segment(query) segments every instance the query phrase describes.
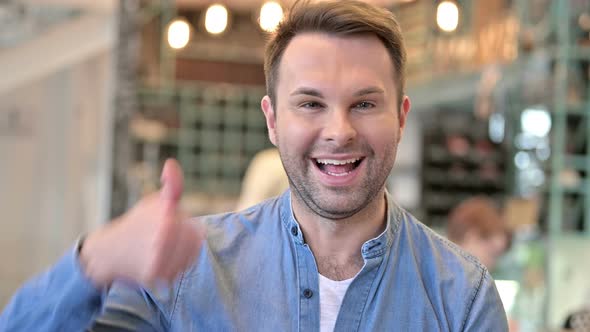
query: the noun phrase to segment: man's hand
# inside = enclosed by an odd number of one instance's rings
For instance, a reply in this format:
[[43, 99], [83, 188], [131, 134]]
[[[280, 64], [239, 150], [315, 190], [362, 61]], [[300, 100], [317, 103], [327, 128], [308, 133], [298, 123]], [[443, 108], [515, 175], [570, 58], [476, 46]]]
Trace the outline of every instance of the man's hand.
[[179, 204], [183, 187], [183, 177], [181, 168], [176, 160], [170, 159], [165, 162], [161, 177], [162, 187], [160, 191], [142, 199], [129, 211], [101, 229], [89, 235], [85, 241], [80, 254], [80, 260], [86, 274], [99, 287], [109, 286], [116, 278], [136, 282], [147, 287], [155, 282], [172, 281], [196, 259], [204, 238], [204, 231], [193, 223], [187, 223], [185, 216], [180, 212]]

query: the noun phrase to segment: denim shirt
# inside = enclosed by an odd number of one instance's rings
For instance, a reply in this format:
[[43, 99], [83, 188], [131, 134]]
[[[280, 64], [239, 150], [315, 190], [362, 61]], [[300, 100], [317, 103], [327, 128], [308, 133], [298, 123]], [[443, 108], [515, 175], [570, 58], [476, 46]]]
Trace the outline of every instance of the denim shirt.
[[[66, 256], [47, 273], [31, 281], [17, 293], [0, 318], [0, 331], [80, 331], [86, 329], [94, 331], [319, 331], [320, 309], [318, 271], [314, 257], [291, 210], [290, 191], [278, 197], [241, 212], [199, 218], [194, 221], [206, 224], [207, 239], [196, 262], [170, 287], [159, 287], [148, 290], [120, 282], [114, 283], [106, 297], [83, 275], [74, 251]], [[508, 331], [506, 317], [499, 296], [489, 273], [478, 261], [429, 229], [395, 204], [388, 193], [388, 225], [381, 235], [364, 243], [361, 249], [364, 265], [347, 290], [336, 322], [335, 331]]]

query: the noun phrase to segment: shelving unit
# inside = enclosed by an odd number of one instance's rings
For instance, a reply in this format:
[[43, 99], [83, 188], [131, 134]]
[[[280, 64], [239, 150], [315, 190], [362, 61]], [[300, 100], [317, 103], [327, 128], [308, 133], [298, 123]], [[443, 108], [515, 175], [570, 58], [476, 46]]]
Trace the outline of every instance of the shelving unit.
[[559, 276], [556, 272], [559, 265], [555, 252], [559, 249], [558, 245], [563, 238], [584, 236], [590, 242], [590, 193], [587, 189], [590, 185], [590, 91], [588, 65], [590, 61], [590, 36], [587, 31], [584, 35], [575, 32], [579, 23], [579, 15], [583, 12], [590, 13], [590, 1], [571, 2], [567, 1], [558, 1], [553, 4], [552, 13], [555, 35], [555, 60], [552, 114], [553, 118], [548, 217], [548, 279], [549, 289], [547, 303], [548, 317], [554, 321], [559, 308]]
[[[590, 102], [588, 98], [590, 87], [586, 82], [585, 89], [577, 90], [584, 94], [572, 99], [572, 91], [573, 87], [571, 83], [572, 70], [581, 69], [581, 63], [590, 61], [590, 47], [578, 45], [571, 31], [573, 24], [560, 24], [555, 21], [556, 33], [555, 74], [553, 90], [553, 121], [551, 169], [551, 176], [549, 194], [549, 209], [548, 228], [550, 237], [557, 236], [564, 232], [581, 231], [590, 237], [590, 195], [586, 194], [590, 179], [587, 175], [590, 171], [590, 122], [587, 117], [590, 112]], [[567, 23], [574, 22], [576, 13], [572, 13], [569, 2], [560, 2], [555, 3], [554, 16], [557, 20], [558, 16], [562, 22], [565, 16]], [[569, 174], [578, 177], [577, 181], [564, 181], [564, 175]], [[578, 213], [570, 214], [571, 210], [565, 207], [574, 208]], [[580, 222], [569, 219], [575, 216]]]
[[424, 146], [422, 169], [423, 220], [432, 226], [444, 228], [447, 218], [452, 208], [465, 199], [478, 195], [485, 195], [501, 203], [506, 193], [506, 175], [507, 153], [503, 145], [492, 142], [488, 137], [487, 122], [475, 118], [472, 112], [459, 110], [452, 112], [446, 110], [442, 113], [429, 115], [432, 121], [425, 123], [423, 140]]
[[[550, 153], [547, 160], [540, 163], [544, 172], [545, 184], [537, 190], [540, 201], [540, 222], [542, 234], [545, 255], [543, 291], [545, 292], [543, 313], [539, 318], [543, 326], [554, 328], [562, 324], [567, 314], [581, 304], [580, 299], [589, 288], [574, 278], [586, 267], [572, 265], [572, 261], [564, 257], [565, 248], [577, 246], [582, 249], [590, 240], [590, 166], [590, 93], [588, 65], [590, 61], [590, 43], [589, 27], [582, 28], [582, 14], [590, 15], [590, 1], [550, 1], [545, 8], [539, 8], [537, 18], [529, 17], [531, 0], [515, 1], [523, 31], [536, 33], [533, 38], [538, 44], [528, 57], [530, 62], [540, 55], [547, 61], [549, 80], [535, 101], [528, 100], [523, 93], [514, 110], [518, 116], [524, 109], [540, 103], [546, 107], [551, 119], [551, 129], [549, 133]], [[530, 80], [521, 82], [523, 87], [537, 82]]]
[[[147, 180], [157, 184], [159, 174], [155, 171], [161, 169], [166, 158], [172, 157], [177, 158], [183, 167], [185, 178], [185, 191], [191, 192], [230, 201], [238, 197], [242, 178], [249, 163], [256, 152], [271, 146], [268, 136], [264, 117], [259, 105], [264, 92], [264, 88], [221, 84], [208, 84], [190, 83], [174, 89], [162, 90], [144, 89], [140, 91], [140, 113], [143, 117], [164, 125], [165, 133], [157, 143], [139, 137], [135, 139], [135, 161], [139, 163], [150, 159], [151, 179]], [[156, 145], [159, 151], [157, 159], [145, 158], [145, 145]], [[203, 212], [216, 212], [212, 210]]]

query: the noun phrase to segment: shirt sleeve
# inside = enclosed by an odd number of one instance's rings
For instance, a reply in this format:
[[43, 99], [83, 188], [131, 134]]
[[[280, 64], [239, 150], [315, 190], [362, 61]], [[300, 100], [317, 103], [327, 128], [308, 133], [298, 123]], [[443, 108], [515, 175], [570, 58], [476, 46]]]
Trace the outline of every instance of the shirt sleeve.
[[479, 287], [475, 295], [470, 309], [463, 325], [463, 331], [508, 331], [508, 326], [506, 314], [498, 292], [494, 282], [487, 269], [483, 274]]
[[60, 259], [54, 266], [44, 273], [30, 280], [16, 292], [9, 303], [0, 315], [0, 331], [83, 331], [90, 325], [101, 309], [104, 291], [96, 287], [92, 283], [84, 274], [78, 260], [77, 245]]
[[152, 290], [147, 290], [133, 284], [121, 281], [117, 281], [112, 286], [105, 301], [103, 310], [100, 315], [94, 322], [89, 331], [93, 332], [114, 331], [161, 332], [170, 330], [170, 317], [171, 313], [170, 304], [175, 298], [173, 288], [163, 285]]

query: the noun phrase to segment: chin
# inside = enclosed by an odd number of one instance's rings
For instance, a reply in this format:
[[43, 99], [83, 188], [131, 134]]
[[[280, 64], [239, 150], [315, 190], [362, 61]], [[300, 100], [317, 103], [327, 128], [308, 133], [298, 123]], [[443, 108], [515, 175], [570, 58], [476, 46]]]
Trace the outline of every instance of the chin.
[[325, 204], [319, 203], [315, 200], [312, 208], [314, 212], [324, 218], [331, 219], [335, 220], [348, 218], [353, 216], [362, 210], [368, 204], [361, 204], [357, 202], [348, 202], [346, 203], [341, 200], [336, 204]]

